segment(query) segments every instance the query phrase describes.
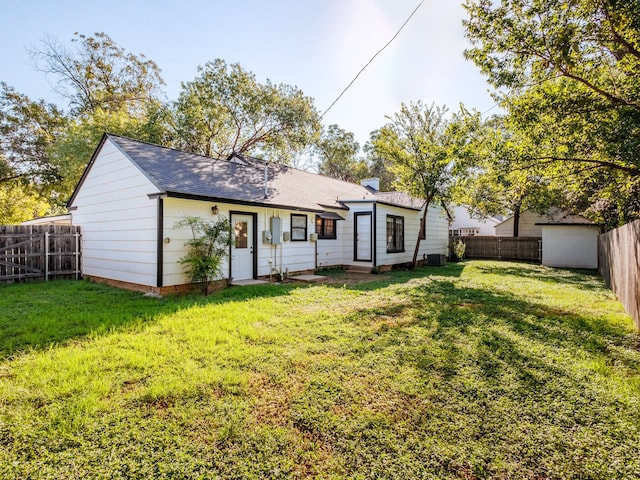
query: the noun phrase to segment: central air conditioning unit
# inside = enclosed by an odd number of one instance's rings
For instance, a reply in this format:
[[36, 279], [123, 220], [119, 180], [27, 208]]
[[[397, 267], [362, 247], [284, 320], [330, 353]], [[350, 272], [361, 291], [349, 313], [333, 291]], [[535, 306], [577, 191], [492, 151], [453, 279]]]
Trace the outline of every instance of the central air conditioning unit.
[[446, 262], [446, 258], [445, 255], [441, 254], [428, 254], [427, 257], [427, 262], [429, 266], [444, 266]]

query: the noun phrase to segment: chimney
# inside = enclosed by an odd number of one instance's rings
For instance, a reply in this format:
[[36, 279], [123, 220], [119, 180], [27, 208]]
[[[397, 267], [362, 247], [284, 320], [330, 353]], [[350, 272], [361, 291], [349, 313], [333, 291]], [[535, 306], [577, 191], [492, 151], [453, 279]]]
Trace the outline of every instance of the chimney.
[[380, 179], [378, 178], [369, 178], [361, 180], [361, 185], [375, 192], [379, 192], [379, 187]]

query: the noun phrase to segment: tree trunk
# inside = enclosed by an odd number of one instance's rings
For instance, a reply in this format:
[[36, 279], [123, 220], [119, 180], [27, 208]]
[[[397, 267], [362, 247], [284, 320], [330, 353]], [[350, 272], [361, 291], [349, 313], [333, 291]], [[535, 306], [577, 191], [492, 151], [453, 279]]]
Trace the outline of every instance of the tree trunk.
[[[422, 237], [421, 232], [418, 232], [416, 244], [411, 265], [411, 269], [415, 269], [417, 265], [417, 258], [419, 251]], [[426, 238], [426, 220], [428, 209], [431, 199], [428, 199], [425, 203], [425, 207], [423, 212], [421, 225], [424, 230], [425, 234], [425, 240]]]
[[513, 237], [516, 238], [519, 236], [519, 231], [520, 211], [520, 206], [517, 206], [517, 207], [514, 212], [513, 221]]

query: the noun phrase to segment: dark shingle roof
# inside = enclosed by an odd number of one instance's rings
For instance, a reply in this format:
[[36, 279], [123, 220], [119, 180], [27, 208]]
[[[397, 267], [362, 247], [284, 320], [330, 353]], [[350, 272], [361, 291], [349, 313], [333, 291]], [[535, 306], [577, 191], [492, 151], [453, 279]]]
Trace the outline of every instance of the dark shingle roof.
[[378, 200], [381, 202], [393, 205], [419, 210], [424, 206], [425, 201], [421, 199], [415, 198], [404, 192], [376, 192], [375, 194]]
[[237, 160], [218, 160], [203, 156], [180, 151], [109, 134], [107, 138], [113, 142], [156, 186], [163, 193], [219, 199], [227, 199], [231, 201], [279, 207], [289, 207], [319, 211], [329, 208], [344, 208], [341, 202], [351, 200], [376, 200], [376, 195], [363, 186], [338, 180], [285, 166], [269, 164], [267, 194], [265, 198], [265, 162], [249, 157], [241, 157]]

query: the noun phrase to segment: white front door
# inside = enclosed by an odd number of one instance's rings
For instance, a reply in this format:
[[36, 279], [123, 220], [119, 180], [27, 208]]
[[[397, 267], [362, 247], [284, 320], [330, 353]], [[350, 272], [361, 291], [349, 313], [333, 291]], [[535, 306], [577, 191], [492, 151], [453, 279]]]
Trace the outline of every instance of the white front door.
[[372, 261], [372, 216], [370, 212], [364, 213], [356, 213], [355, 216], [355, 256], [354, 260], [359, 261]]
[[254, 278], [254, 256], [253, 233], [253, 216], [240, 214], [232, 214], [232, 223], [235, 238], [231, 250], [231, 275], [234, 280], [244, 280]]

